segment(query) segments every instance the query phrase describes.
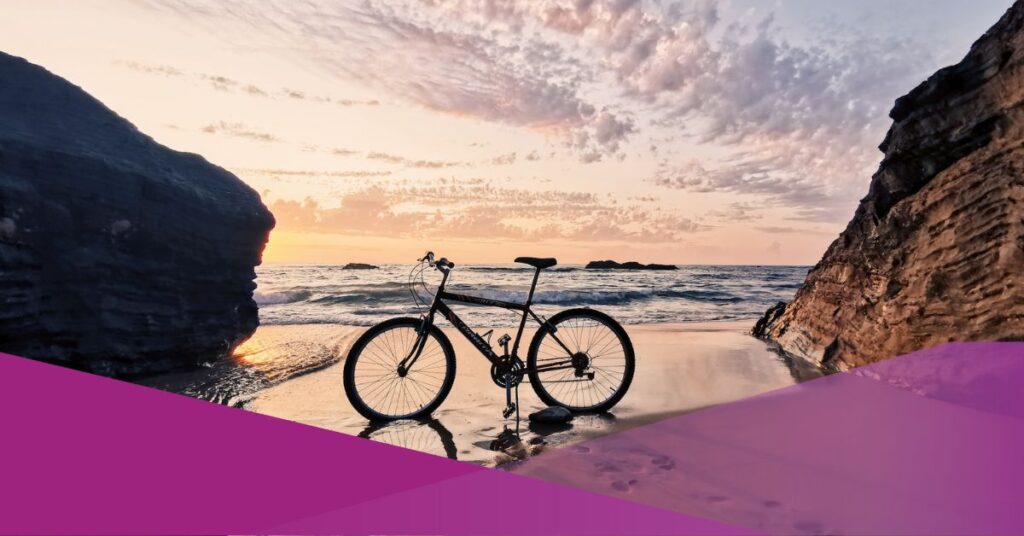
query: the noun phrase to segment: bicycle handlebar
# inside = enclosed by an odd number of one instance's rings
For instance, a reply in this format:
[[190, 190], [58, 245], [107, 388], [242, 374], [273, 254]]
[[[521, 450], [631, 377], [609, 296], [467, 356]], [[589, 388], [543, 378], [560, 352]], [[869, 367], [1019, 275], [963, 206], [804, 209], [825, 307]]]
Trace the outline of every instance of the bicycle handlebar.
[[442, 271], [449, 270], [455, 267], [455, 263], [450, 261], [445, 257], [435, 260], [435, 256], [432, 251], [428, 251], [419, 261], [422, 262], [426, 261], [430, 266]]

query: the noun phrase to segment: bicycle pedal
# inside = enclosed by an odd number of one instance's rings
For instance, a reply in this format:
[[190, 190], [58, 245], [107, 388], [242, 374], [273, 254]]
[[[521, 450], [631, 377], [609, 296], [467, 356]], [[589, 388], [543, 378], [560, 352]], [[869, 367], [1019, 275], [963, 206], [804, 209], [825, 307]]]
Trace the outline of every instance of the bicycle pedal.
[[515, 404], [511, 404], [504, 410], [503, 411], [503, 418], [507, 418], [511, 416], [512, 414], [516, 412], [516, 408]]

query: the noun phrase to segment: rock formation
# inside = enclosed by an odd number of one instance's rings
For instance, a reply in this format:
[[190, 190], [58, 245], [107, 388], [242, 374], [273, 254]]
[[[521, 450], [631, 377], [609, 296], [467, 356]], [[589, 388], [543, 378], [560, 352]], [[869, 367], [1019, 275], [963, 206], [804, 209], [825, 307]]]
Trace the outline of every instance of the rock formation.
[[1024, 338], [1024, 76], [1024, 3], [1017, 2], [972, 48], [959, 64], [942, 69], [897, 102], [889, 115], [895, 121], [880, 147], [885, 156], [851, 222], [810, 273], [791, 304], [773, 307], [759, 323], [755, 335], [777, 341], [784, 351], [837, 369], [844, 369], [954, 340], [995, 340]]
[[379, 269], [379, 267], [375, 265], [364, 263], [348, 263], [341, 268], [344, 270], [372, 270]]
[[677, 266], [673, 265], [659, 264], [644, 264], [634, 261], [629, 261], [622, 263], [612, 260], [602, 260], [600, 261], [591, 261], [584, 267], [587, 269], [604, 269], [627, 270], [678, 270]]
[[193, 154], [180, 153], [161, 146], [76, 86], [42, 68], [0, 52], [0, 305], [0, 350], [107, 375], [127, 376], [189, 367], [221, 357], [252, 333], [258, 324], [257, 306], [252, 298], [255, 272], [274, 219], [254, 191], [228, 172]]

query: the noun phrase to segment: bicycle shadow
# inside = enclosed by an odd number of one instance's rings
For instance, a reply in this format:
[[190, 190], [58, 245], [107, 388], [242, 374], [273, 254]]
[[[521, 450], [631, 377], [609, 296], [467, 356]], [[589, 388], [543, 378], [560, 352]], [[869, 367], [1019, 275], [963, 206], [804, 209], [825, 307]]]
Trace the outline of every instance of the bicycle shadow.
[[538, 455], [550, 448], [557, 448], [572, 444], [589, 436], [595, 427], [606, 427], [615, 423], [617, 417], [611, 412], [597, 414], [576, 416], [571, 422], [561, 423], [523, 421], [518, 427], [513, 424], [506, 424], [503, 430], [495, 439], [488, 441], [479, 441], [474, 445], [505, 455], [495, 461], [498, 466], [511, 466], [530, 457]]

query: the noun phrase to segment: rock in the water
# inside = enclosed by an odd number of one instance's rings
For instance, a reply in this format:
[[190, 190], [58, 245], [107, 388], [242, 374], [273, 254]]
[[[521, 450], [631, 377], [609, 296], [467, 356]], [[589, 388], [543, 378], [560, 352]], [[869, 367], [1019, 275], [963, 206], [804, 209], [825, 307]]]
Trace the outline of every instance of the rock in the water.
[[528, 452], [517, 433], [507, 428], [503, 432], [490, 442], [489, 449], [495, 451], [502, 452], [514, 459], [522, 459], [528, 457]]
[[657, 264], [644, 264], [634, 261], [629, 261], [622, 263], [617, 262], [613, 260], [602, 260], [598, 261], [591, 261], [584, 267], [587, 269], [606, 269], [629, 270], [676, 270], [679, 268], [675, 265]]
[[532, 422], [550, 424], [563, 424], [571, 421], [573, 417], [571, 412], [566, 408], [559, 406], [551, 406], [529, 415], [529, 420]]
[[894, 123], [881, 146], [885, 156], [851, 222], [808, 276], [806, 282], [785, 310], [771, 309], [761, 323], [760, 335], [777, 341], [784, 351], [840, 370], [953, 340], [995, 340], [1024, 338], [1024, 3], [1017, 2], [973, 47], [960, 63], [939, 71], [907, 95], [898, 99], [890, 115]]
[[107, 375], [135, 375], [189, 367], [221, 357], [253, 333], [258, 324], [258, 310], [253, 298], [255, 271], [274, 220], [255, 192], [233, 175], [196, 155], [177, 152], [160, 145], [76, 86], [42, 68], [0, 52], [0, 305], [0, 350]]
[[370, 270], [379, 269], [379, 267], [374, 265], [362, 263], [349, 263], [344, 265], [342, 269], [345, 270]]

